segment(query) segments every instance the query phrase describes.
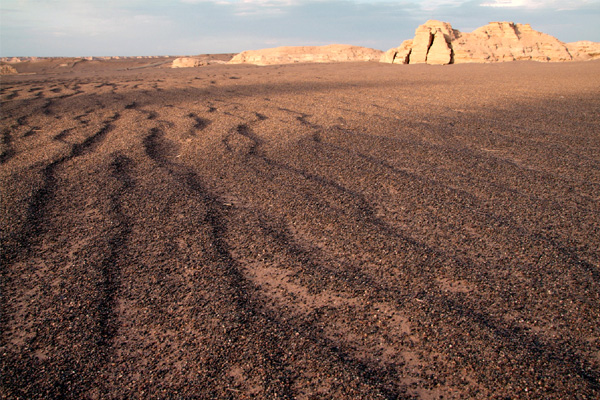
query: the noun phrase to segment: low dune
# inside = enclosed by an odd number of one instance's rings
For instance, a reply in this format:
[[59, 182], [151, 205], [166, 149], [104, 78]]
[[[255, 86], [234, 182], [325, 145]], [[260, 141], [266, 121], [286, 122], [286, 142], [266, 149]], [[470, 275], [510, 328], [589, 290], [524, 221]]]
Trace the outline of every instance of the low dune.
[[170, 60], [96, 60], [10, 64], [21, 74], [1, 76], [0, 200], [1, 284], [0, 398], [267, 398], [330, 399], [599, 398], [600, 387], [600, 62], [467, 64], [445, 66], [368, 63], [297, 64], [276, 66], [224, 65], [171, 69]]

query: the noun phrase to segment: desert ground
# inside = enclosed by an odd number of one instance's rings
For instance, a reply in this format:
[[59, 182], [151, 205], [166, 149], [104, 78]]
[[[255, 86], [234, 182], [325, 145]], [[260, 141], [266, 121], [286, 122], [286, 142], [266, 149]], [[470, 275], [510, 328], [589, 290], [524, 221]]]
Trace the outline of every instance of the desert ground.
[[0, 176], [1, 283], [0, 398], [277, 399], [598, 399], [600, 393], [600, 62], [467, 64], [447, 66], [381, 64], [373, 62], [273, 66], [227, 65], [174, 69], [155, 60], [66, 62], [47, 60], [15, 67], [23, 74], [1, 77], [1, 135]]

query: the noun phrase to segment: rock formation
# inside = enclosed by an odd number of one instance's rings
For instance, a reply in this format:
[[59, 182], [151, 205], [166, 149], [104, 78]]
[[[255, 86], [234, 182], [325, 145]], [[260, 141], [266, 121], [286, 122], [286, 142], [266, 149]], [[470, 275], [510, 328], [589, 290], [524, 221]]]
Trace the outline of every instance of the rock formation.
[[384, 53], [384, 54], [380, 60], [381, 62], [399, 64], [409, 64], [409, 57], [412, 51], [413, 40], [409, 39], [404, 41], [399, 47], [391, 49]]
[[523, 60], [546, 61], [569, 61], [573, 59], [565, 44], [552, 36], [533, 30], [529, 24], [516, 24], [509, 22], [493, 22], [476, 30], [469, 34], [462, 34], [452, 46], [455, 52], [454, 63], [469, 62], [489, 62]]
[[16, 69], [13, 66], [5, 64], [1, 64], [3, 65], [0, 65], [0, 75], [18, 74], [16, 73], [18, 73]]
[[426, 63], [428, 50], [432, 44], [433, 40], [433, 35], [430, 28], [426, 25], [422, 25], [417, 28], [413, 42], [411, 53], [409, 57], [409, 63], [413, 64]]
[[399, 48], [391, 49], [382, 56], [381, 62], [405, 64], [404, 63], [416, 64], [420, 63], [435, 64], [468, 63], [479, 63], [523, 60], [546, 61], [567, 61], [600, 58], [600, 43], [588, 42], [578, 42], [568, 45], [549, 35], [533, 30], [529, 24], [517, 24], [510, 22], [492, 22], [469, 33], [463, 33], [452, 28], [449, 23], [434, 20], [430, 20], [417, 28], [413, 41], [404, 41]]
[[[447, 52], [451, 56], [450, 44], [455, 37], [455, 32], [449, 23], [434, 20], [430, 20], [425, 24], [420, 26], [416, 29], [413, 41], [413, 45], [409, 61], [411, 64], [422, 63], [430, 63], [446, 64], [450, 63], [450, 59], [445, 61]], [[436, 61], [432, 63], [427, 61], [431, 54]], [[437, 43], [433, 43], [437, 35]]]
[[172, 63], [171, 68], [185, 68], [198, 67], [202, 66], [207, 65], [207, 63], [203, 61], [196, 58], [188, 57], [184, 57], [180, 58], [176, 58]]
[[581, 60], [589, 60], [600, 59], [600, 43], [596, 42], [586, 41], [579, 41], [575, 42], [567, 43], [567, 47], [572, 56], [576, 59]]
[[438, 28], [435, 34], [434, 34], [432, 43], [428, 50], [427, 55], [427, 64], [436, 64], [441, 65], [450, 64], [452, 61], [452, 50], [449, 43], [446, 38], [446, 35]]
[[20, 58], [16, 57], [2, 57], [4, 58], [0, 58], [1, 63], [2, 62], [11, 63], [18, 63], [22, 61]]
[[383, 51], [363, 47], [347, 45], [334, 44], [325, 46], [310, 46], [282, 47], [257, 50], [245, 51], [234, 56], [229, 63], [235, 64], [246, 63], [258, 65], [289, 64], [294, 63], [315, 63], [338, 62], [361, 61], [379, 61], [383, 54]]

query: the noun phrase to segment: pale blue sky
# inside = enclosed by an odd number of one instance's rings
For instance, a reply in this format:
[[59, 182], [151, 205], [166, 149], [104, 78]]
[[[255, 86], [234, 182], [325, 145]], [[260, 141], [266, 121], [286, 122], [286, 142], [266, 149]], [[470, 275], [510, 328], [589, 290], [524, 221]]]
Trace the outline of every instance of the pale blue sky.
[[553, 1], [531, 0], [483, 0], [479, 1], [441, 0], [428, 1], [340, 0], [169, 0], [0, 0], [0, 56], [182, 55], [235, 52], [285, 45], [320, 45], [336, 43], [352, 44], [386, 50], [412, 37], [417, 26], [429, 19], [437, 19], [450, 22], [454, 28], [467, 33], [491, 21], [509, 21], [531, 24], [534, 29], [550, 34], [565, 42], [580, 40], [600, 41], [600, 0], [569, 0]]

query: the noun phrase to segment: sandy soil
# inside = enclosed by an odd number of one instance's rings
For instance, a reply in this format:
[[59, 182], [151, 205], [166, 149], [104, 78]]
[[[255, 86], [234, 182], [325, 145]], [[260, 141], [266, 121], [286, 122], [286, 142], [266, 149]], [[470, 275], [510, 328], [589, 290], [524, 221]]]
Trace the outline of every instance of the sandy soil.
[[194, 69], [134, 68], [107, 62], [59, 68], [51, 65], [34, 75], [3, 76], [1, 90], [0, 221], [2, 252], [0, 371], [0, 398], [287, 398], [396, 399], [479, 398], [594, 399], [600, 395], [600, 62], [549, 64], [525, 62], [486, 65], [404, 66], [370, 63], [257, 67], [220, 65]]

